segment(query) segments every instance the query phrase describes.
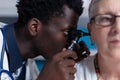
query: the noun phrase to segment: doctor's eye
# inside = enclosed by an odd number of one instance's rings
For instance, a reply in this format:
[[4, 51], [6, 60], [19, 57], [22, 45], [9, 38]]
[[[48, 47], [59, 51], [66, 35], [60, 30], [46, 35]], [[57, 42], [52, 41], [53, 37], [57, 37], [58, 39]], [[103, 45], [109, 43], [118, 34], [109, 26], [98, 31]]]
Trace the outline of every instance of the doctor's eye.
[[63, 32], [66, 37], [69, 33], [69, 31], [65, 31]]

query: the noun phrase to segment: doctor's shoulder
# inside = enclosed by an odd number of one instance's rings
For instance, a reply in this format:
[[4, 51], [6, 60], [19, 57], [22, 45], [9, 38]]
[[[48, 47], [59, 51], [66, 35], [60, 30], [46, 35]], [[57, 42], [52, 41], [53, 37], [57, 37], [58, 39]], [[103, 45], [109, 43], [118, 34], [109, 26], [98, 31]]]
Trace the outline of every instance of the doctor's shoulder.
[[0, 23], [0, 28], [2, 28], [6, 25], [8, 24], [1, 22]]
[[[3, 42], [3, 34], [2, 34], [2, 31], [1, 31], [4, 26], [7, 25], [6, 23], [0, 22], [0, 43], [2, 43]], [[0, 50], [2, 47], [0, 47]], [[2, 46], [2, 45], [1, 45]]]

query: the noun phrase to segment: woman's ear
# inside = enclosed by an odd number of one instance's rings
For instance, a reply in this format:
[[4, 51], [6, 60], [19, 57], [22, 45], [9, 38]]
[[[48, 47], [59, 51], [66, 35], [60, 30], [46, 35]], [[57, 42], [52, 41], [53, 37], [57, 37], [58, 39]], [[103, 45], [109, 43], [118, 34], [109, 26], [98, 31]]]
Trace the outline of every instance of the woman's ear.
[[89, 23], [87, 24], [87, 28], [90, 34], [90, 38], [93, 43], [94, 41], [94, 39], [92, 29], [92, 25], [93, 24]]
[[40, 22], [41, 21], [36, 18], [32, 18], [29, 22], [28, 25], [28, 29], [31, 35], [31, 36], [35, 36], [41, 31], [42, 27], [42, 23]]
[[87, 27], [88, 31], [90, 34], [91, 36], [91, 24], [89, 23], [88, 22]]

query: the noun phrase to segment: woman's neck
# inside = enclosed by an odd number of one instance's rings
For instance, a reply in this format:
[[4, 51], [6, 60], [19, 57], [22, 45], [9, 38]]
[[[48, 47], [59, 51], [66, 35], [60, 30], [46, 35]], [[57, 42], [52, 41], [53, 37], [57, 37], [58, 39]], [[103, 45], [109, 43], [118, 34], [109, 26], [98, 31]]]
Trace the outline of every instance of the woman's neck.
[[[105, 80], [120, 80], [120, 59], [119, 58], [118, 59], [114, 57], [111, 57], [111, 56], [103, 56], [104, 55], [98, 54], [98, 57], [97, 58], [98, 58], [98, 66], [99, 66], [100, 74], [102, 77], [105, 78]], [[104, 80], [104, 79], [103, 80]]]

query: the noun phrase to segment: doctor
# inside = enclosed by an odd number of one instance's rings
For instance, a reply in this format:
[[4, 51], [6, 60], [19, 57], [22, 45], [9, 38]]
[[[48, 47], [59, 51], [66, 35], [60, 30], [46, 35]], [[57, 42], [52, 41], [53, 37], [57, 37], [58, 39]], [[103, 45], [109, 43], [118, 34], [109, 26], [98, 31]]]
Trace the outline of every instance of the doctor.
[[[25, 67], [28, 58], [33, 58], [37, 56], [41, 55], [46, 59], [46, 63], [37, 80], [73, 80], [74, 78], [74, 74], [76, 70], [74, 67], [75, 61], [77, 58], [76, 52], [66, 49], [67, 41], [67, 37], [70, 31], [76, 28], [77, 23], [80, 15], [81, 15], [83, 9], [82, 6], [83, 2], [80, 0], [19, 0], [17, 4], [18, 18], [17, 22], [14, 23], [6, 26], [0, 30], [0, 40], [2, 45], [1, 46], [1, 67], [3, 71], [7, 71], [2, 73], [7, 73], [9, 77], [13, 80], [26, 80], [25, 73], [26, 72]], [[74, 60], [70, 59], [67, 58], [71, 56]], [[3, 80], [4, 76], [1, 76], [1, 80]]]

